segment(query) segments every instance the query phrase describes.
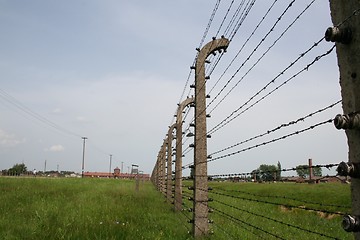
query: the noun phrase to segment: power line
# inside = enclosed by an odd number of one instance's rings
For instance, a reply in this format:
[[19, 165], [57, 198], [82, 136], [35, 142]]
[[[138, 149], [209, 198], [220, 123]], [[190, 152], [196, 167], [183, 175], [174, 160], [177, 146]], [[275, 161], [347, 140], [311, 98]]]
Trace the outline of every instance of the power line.
[[69, 130], [64, 128], [57, 124], [51, 121], [39, 114], [35, 112], [23, 104], [21, 102], [11, 95], [4, 90], [0, 89], [0, 97], [4, 100], [9, 103], [16, 108], [25, 113], [29, 116], [38, 121], [58, 131], [74, 137], [81, 138], [82, 136]]

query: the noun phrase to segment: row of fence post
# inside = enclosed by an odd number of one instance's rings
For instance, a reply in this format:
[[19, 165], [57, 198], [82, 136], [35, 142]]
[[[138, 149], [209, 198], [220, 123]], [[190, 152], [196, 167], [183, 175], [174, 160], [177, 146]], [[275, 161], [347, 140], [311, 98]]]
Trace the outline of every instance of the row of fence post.
[[[209, 231], [208, 221], [207, 168], [206, 98], [206, 83], [205, 68], [206, 58], [217, 51], [226, 50], [229, 44], [228, 40], [223, 37], [219, 39], [214, 39], [200, 49], [196, 61], [196, 65], [191, 67], [195, 70], [195, 85], [190, 86], [195, 88], [195, 97], [187, 99], [179, 104], [176, 123], [169, 128], [167, 137], [161, 147], [151, 178], [156, 188], [166, 196], [169, 202], [174, 198], [174, 210], [179, 212], [182, 208], [182, 122], [182, 113], [185, 107], [191, 104], [195, 106], [195, 118], [194, 162], [193, 209], [193, 233], [194, 237], [207, 235]], [[360, 133], [360, 76], [357, 72], [360, 68], [360, 18], [355, 16], [360, 15], [360, 2], [355, 0], [336, 0], [330, 1], [331, 16], [334, 27], [328, 28], [325, 34], [325, 39], [336, 43], [337, 57], [339, 66], [341, 91], [344, 114], [335, 118], [335, 125], [340, 129], [345, 129], [348, 140], [349, 153], [346, 173], [352, 177], [351, 185], [352, 215], [344, 217], [343, 226], [345, 230], [354, 232], [355, 239], [360, 240]], [[175, 172], [172, 171], [172, 142], [174, 129], [176, 129], [175, 166]], [[172, 182], [173, 177], [175, 181], [174, 190]]]
[[[190, 86], [195, 89], [195, 96], [192, 98], [188, 98], [178, 105], [176, 117], [176, 123], [169, 127], [167, 135], [157, 157], [157, 161], [153, 170], [151, 179], [158, 190], [164, 194], [169, 202], [173, 202], [175, 211], [182, 211], [182, 135], [183, 137], [182, 126], [183, 121], [182, 114], [185, 107], [191, 105], [195, 107], [195, 121], [194, 158], [194, 167], [193, 202], [193, 218], [191, 221], [193, 224], [192, 231], [193, 237], [203, 236], [209, 234], [208, 203], [208, 190], [207, 173], [207, 140], [206, 119], [208, 116], [206, 113], [206, 81], [209, 77], [205, 76], [205, 64], [208, 56], [217, 52], [225, 51], [229, 44], [229, 40], [223, 37], [219, 39], [214, 39], [200, 49], [196, 60], [196, 65], [191, 68], [195, 70], [195, 85]], [[172, 162], [173, 150], [172, 146], [173, 134], [173, 129], [176, 129], [175, 162], [175, 171], [172, 171]], [[172, 179], [176, 181], [172, 185]]]

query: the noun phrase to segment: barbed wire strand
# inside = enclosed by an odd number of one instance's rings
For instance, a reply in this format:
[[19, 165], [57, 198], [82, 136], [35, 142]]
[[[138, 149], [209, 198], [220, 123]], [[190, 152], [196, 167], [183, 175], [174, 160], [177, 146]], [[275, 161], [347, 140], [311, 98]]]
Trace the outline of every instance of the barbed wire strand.
[[265, 195], [257, 194], [239, 190], [223, 189], [225, 188], [211, 187], [216, 190], [217, 189], [226, 192], [231, 192], [249, 195], [251, 196], [265, 198], [272, 198], [279, 199], [296, 201], [302, 203], [315, 205], [319, 205], [321, 207], [332, 207], [349, 209], [352, 207], [350, 206], [344, 206], [332, 204], [328, 204], [313, 202], [308, 200], [298, 199], [291, 197], [287, 196], [269, 195]]
[[[225, 89], [231, 82], [240, 71], [245, 64], [250, 60], [253, 55], [264, 42], [267, 38], [274, 30], [275, 28], [278, 24], [283, 18], [283, 17], [290, 8], [295, 0], [293, 0], [282, 13], [270, 29], [260, 41], [253, 50], [250, 54], [235, 72], [226, 83], [219, 92], [212, 100], [208, 105], [209, 107]], [[239, 55], [240, 52], [239, 51], [237, 55]], [[240, 82], [239, 80], [237, 84]], [[226, 70], [227, 71], [228, 67]], [[224, 72], [222, 75], [223, 76]]]
[[[252, 37], [263, 22], [269, 13], [272, 9], [275, 4], [278, 0], [275, 0], [262, 18], [260, 22], [257, 25], [250, 35], [246, 40], [240, 49], [236, 54], [232, 60], [231, 60], [229, 65], [226, 67], [224, 71], [220, 76], [211, 89], [210, 88], [209, 94], [211, 94], [211, 93], [228, 70], [242, 51], [243, 49], [247, 44]], [[211, 73], [214, 71], [212, 70], [209, 72]]]
[[[299, 169], [304, 170], [306, 170], [312, 168], [325, 168], [329, 169], [337, 166], [340, 164], [319, 164], [317, 165], [312, 165], [311, 167], [307, 165], [297, 166], [297, 167], [281, 169], [266, 171], [258, 171], [257, 174], [270, 173], [282, 172], [295, 171]], [[241, 173], [226, 174], [212, 175], [207, 175], [210, 177], [222, 177], [229, 176], [227, 177], [236, 176], [249, 175], [253, 175], [254, 172], [245, 172]]]
[[327, 52], [314, 58], [314, 60], [299, 71], [275, 88], [245, 109], [244, 110], [233, 117], [231, 117], [248, 104], [257, 96], [263, 91], [270, 85], [275, 82], [276, 78], [278, 78], [279, 75], [268, 83], [268, 84], [251, 97], [248, 101], [235, 110], [223, 120], [214, 127], [208, 132], [208, 134], [212, 134], [219, 130], [241, 115], [269, 96], [289, 82], [297, 77], [302, 73], [306, 71], [313, 65], [324, 57], [328, 55], [332, 52], [335, 47], [335, 45], [333, 45]]
[[[285, 207], [289, 209], [295, 208], [296, 209], [304, 210], [305, 211], [309, 211], [320, 212], [328, 214], [338, 215], [342, 216], [346, 214], [345, 212], [337, 211], [332, 211], [324, 209], [319, 209], [303, 206], [299, 206], [288, 204], [273, 202], [257, 199], [235, 196], [219, 192], [213, 191], [210, 192], [213, 194], [215, 194], [221, 196], [237, 199], [254, 202], [267, 204], [272, 205]], [[199, 190], [203, 191], [207, 191], [209, 190], [200, 189]]]
[[237, 221], [238, 222], [242, 223], [255, 229], [265, 233], [274, 237], [278, 239], [286, 240], [286, 239], [279, 236], [268, 231], [257, 226], [245, 221], [240, 219], [237, 217], [236, 217], [224, 212], [224, 211], [214, 208], [214, 211], [221, 213], [224, 215], [225, 215], [233, 220]]
[[237, 210], [244, 212], [245, 212], [254, 216], [260, 217], [274, 222], [277, 223], [284, 225], [288, 227], [295, 228], [295, 229], [310, 233], [315, 234], [319, 236], [326, 237], [332, 239], [334, 239], [334, 237], [323, 233], [321, 233], [307, 229], [297, 226], [293, 225], [289, 223], [286, 223], [280, 220], [276, 219], [266, 216], [260, 214], [235, 206], [228, 204], [218, 200], [214, 199], [213, 201], [214, 201], [220, 204], [231, 208]]
[[[211, 162], [228, 157], [250, 150], [267, 145], [278, 141], [283, 140], [289, 137], [296, 135], [301, 134], [310, 130], [312, 130], [320, 126], [334, 122], [333, 121], [333, 119], [331, 119], [315, 124], [304, 129], [299, 130], [286, 135], [284, 135], [280, 137], [254, 145], [237, 151], [222, 155], [215, 158], [213, 158], [210, 156], [208, 156], [208, 160], [205, 161], [207, 162]], [[192, 165], [190, 164], [188, 165], [183, 166], [183, 170], [184, 169], [188, 168]], [[201, 161], [199, 164], [202, 163]]]
[[338, 101], [330, 105], [318, 110], [311, 113], [305, 116], [289, 122], [284, 124], [279, 125], [279, 126], [267, 131], [263, 133], [250, 138], [232, 145], [230, 146], [214, 152], [208, 155], [212, 156], [222, 152], [238, 146], [264, 136], [268, 135], [277, 131], [283, 128], [290, 127], [288, 126], [294, 125], [300, 122], [304, 121], [308, 118], [312, 117], [317, 114], [332, 108], [341, 102], [341, 100]]

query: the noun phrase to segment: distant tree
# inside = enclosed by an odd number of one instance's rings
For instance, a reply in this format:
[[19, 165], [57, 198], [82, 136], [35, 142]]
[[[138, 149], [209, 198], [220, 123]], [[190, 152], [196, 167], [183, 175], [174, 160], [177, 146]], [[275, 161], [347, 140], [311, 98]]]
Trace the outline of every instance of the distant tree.
[[[296, 167], [296, 171], [299, 177], [306, 178], [308, 178], [310, 174], [310, 170], [308, 165], [299, 165]], [[316, 176], [321, 177], [322, 175], [322, 169], [319, 167], [314, 167], [312, 168], [313, 172], [313, 175]]]
[[195, 171], [194, 167], [193, 169], [192, 167], [190, 170], [190, 179], [194, 179]]
[[260, 170], [258, 169], [256, 169], [252, 171], [251, 174], [252, 178], [257, 181], [258, 180], [260, 180]]
[[265, 181], [273, 181], [277, 179], [278, 169], [275, 165], [271, 165], [261, 164], [258, 169], [252, 171], [253, 176], [255, 173], [257, 181], [258, 180]]
[[269, 165], [263, 164], [261, 165], [260, 165], [259, 169], [261, 172], [261, 179], [264, 181], [272, 181], [276, 180], [277, 167], [274, 165]]
[[277, 167], [277, 169], [276, 180], [279, 181], [281, 180], [281, 173], [282, 167], [281, 169], [281, 164], [278, 160]]
[[13, 165], [13, 167], [9, 169], [8, 168], [8, 173], [11, 175], [18, 175], [23, 174], [27, 172], [27, 168], [24, 163], [20, 163], [22, 164], [17, 164]]

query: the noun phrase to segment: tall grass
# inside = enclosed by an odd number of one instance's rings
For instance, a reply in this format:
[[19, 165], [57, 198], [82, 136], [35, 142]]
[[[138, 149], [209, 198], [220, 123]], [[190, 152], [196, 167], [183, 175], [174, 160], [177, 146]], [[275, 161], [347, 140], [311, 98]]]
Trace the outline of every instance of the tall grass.
[[[166, 202], [164, 196], [157, 192], [150, 182], [141, 183], [139, 192], [135, 192], [135, 185], [133, 181], [109, 179], [78, 179], [10, 178], [0, 178], [0, 239], [135, 239], [193, 239], [187, 232], [192, 226], [185, 221], [192, 218], [192, 212], [173, 213], [172, 205]], [[215, 234], [204, 239], [275, 239], [279, 237], [283, 239], [353, 239], [353, 235], [344, 231], [341, 227], [342, 214], [332, 214], [301, 209], [306, 208], [317, 209], [332, 212], [350, 212], [350, 186], [343, 184], [318, 184], [314, 185], [304, 184], [278, 183], [266, 184], [248, 183], [210, 182], [213, 189], [208, 195], [215, 200], [208, 205], [216, 210], [208, 216], [215, 221], [211, 226]], [[184, 208], [192, 208], [192, 203], [184, 199]], [[184, 196], [192, 196], [192, 191], [184, 189]], [[192, 182], [183, 182], [191, 186]]]
[[19, 178], [0, 178], [0, 239], [190, 239], [186, 229], [175, 213], [170, 210], [171, 205], [164, 203], [164, 197], [156, 192], [150, 182], [141, 184], [139, 192], [135, 192], [135, 185], [133, 181], [109, 179], [63, 179]]
[[[341, 226], [342, 214], [336, 213], [351, 213], [350, 186], [338, 183], [314, 184], [276, 183], [267, 184], [247, 183], [211, 183], [211, 186], [215, 189], [208, 194], [215, 200], [208, 205], [233, 217], [229, 221], [229, 216], [216, 212], [212, 216], [214, 220], [214, 228], [218, 235], [218, 239], [230, 239], [234, 238], [249, 239], [354, 239], [353, 235], [344, 231]], [[225, 194], [220, 196], [218, 193]], [[231, 195], [232, 197], [224, 196]]]

